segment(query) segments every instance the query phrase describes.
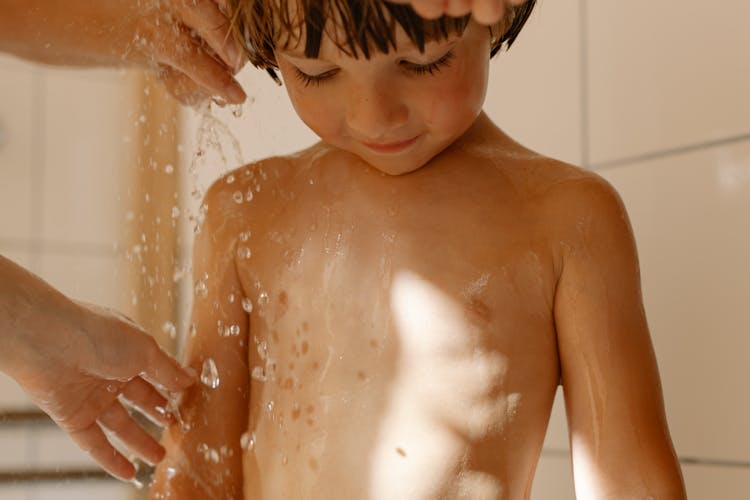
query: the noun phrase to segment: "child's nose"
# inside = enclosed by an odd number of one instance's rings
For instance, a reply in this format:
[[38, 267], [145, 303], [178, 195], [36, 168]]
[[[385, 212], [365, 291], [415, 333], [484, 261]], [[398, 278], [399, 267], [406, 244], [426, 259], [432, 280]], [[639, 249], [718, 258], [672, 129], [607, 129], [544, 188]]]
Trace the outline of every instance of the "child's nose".
[[390, 132], [408, 123], [408, 108], [394, 89], [389, 89], [381, 84], [370, 84], [368, 85], [359, 85], [351, 92], [347, 106], [346, 116], [348, 127], [363, 139], [376, 140], [380, 138], [399, 139], [395, 137], [390, 137]]

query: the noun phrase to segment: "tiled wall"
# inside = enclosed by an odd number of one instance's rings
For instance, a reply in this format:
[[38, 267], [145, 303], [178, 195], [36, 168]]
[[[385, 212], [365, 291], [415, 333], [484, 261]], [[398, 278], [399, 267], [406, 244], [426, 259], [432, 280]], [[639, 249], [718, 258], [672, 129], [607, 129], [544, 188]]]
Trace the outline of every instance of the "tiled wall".
[[[750, 293], [750, 97], [750, 5], [741, 0], [727, 0], [716, 5], [694, 0], [633, 1], [609, 0], [542, 0], [513, 49], [494, 61], [485, 109], [498, 124], [522, 143], [545, 154], [598, 171], [618, 189], [630, 213], [640, 254], [645, 303], [660, 368], [669, 422], [691, 499], [747, 499], [750, 492], [750, 394], [745, 385], [750, 378], [750, 322], [743, 306]], [[228, 112], [218, 113], [241, 142], [245, 161], [293, 151], [316, 140], [294, 114], [283, 89], [277, 89], [265, 75], [249, 68], [241, 75], [245, 86], [257, 99], [238, 120]], [[564, 407], [558, 393], [532, 495], [535, 500], [574, 499]], [[207, 186], [227, 165], [216, 164], [200, 171], [201, 184]], [[199, 119], [188, 113], [187, 121], [194, 129]]]
[[[26, 267], [74, 298], [121, 309], [118, 252], [115, 245], [122, 235], [123, 221], [120, 199], [126, 147], [123, 143], [124, 113], [124, 82], [121, 75], [109, 72], [52, 70], [24, 63], [9, 57], [0, 57], [0, 254]], [[93, 467], [93, 462], [56, 426], [0, 426], [0, 467], [3, 471], [34, 468]], [[130, 498], [132, 488], [110, 481], [86, 481], [65, 484], [43, 483], [34, 486], [0, 484], [0, 500], [27, 500], [101, 498]], [[31, 404], [13, 381], [0, 373], [0, 411], [28, 408]]]

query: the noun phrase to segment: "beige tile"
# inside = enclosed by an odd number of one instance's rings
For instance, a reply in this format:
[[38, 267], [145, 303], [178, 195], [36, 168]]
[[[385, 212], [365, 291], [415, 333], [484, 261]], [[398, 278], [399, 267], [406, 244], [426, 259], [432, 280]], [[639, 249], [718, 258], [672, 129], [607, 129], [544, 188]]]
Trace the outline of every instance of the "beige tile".
[[510, 50], [496, 55], [492, 62], [485, 109], [494, 122], [521, 143], [541, 153], [575, 164], [581, 163], [580, 36], [580, 0], [562, 2], [548, 1], [538, 3], [527, 24]]
[[591, 155], [593, 163], [743, 134], [750, 134], [750, 100], [746, 97], [750, 82], [750, 59], [747, 55], [750, 37], [747, 25], [750, 14], [750, 3], [740, 0], [727, 0], [716, 6], [697, 1], [665, 0], [658, 2], [646, 1], [597, 0], [588, 2]]
[[[28, 441], [30, 433], [29, 428], [22, 426], [13, 425], [0, 427], [0, 449], [2, 449], [2, 453], [0, 453], [0, 470], [16, 470], [28, 463], [29, 457]], [[0, 491], [2, 491], [2, 486], [0, 483]]]
[[123, 143], [125, 85], [124, 80], [105, 78], [98, 72], [47, 70], [45, 76], [45, 124], [43, 133], [45, 158], [43, 178], [43, 237], [54, 240], [110, 243], [117, 240], [121, 231], [121, 197], [125, 171], [126, 149]]
[[121, 309], [123, 277], [118, 266], [118, 260], [113, 256], [94, 256], [53, 254], [47, 252], [42, 255], [41, 262], [41, 277], [67, 295], [77, 300], [117, 309]]
[[729, 500], [746, 500], [750, 491], [750, 467], [738, 467], [695, 465], [682, 465], [688, 498], [699, 500], [705, 499], [710, 500], [714, 499]]
[[28, 447], [35, 460], [29, 465], [39, 468], [52, 469], [57, 467], [66, 468], [94, 468], [98, 467], [88, 454], [79, 448], [66, 433], [56, 426], [39, 426], [29, 437]]
[[32, 193], [32, 144], [34, 133], [32, 129], [34, 116], [33, 95], [33, 68], [8, 57], [0, 57], [0, 124], [0, 238], [28, 238], [31, 234], [31, 213], [30, 208]]
[[750, 364], [746, 361], [750, 350], [750, 318], [747, 314], [747, 301], [750, 296], [750, 168], [750, 141], [741, 144], [610, 169], [601, 172], [619, 190], [629, 212], [639, 248], [645, 304], [661, 372], [667, 411], [673, 438], [679, 455], [740, 460], [750, 460], [750, 400], [746, 383], [750, 378]]
[[96, 499], [119, 500], [132, 500], [135, 496], [135, 490], [133, 486], [113, 480], [91, 480], [87, 481], [71, 481], [59, 484], [51, 483], [37, 483], [36, 485], [25, 488], [29, 496], [23, 497], [26, 500], [87, 500]]
[[20, 410], [23, 409], [36, 408], [29, 398], [13, 379], [3, 373], [0, 373], [0, 411]]
[[531, 495], [531, 500], [575, 500], [575, 496], [572, 471], [569, 457], [556, 454], [543, 454], [539, 462], [533, 483]]
[[548, 450], [557, 451], [569, 449], [569, 440], [567, 422], [565, 411], [563, 392], [561, 387], [558, 387], [551, 414], [544, 443], [544, 448]]

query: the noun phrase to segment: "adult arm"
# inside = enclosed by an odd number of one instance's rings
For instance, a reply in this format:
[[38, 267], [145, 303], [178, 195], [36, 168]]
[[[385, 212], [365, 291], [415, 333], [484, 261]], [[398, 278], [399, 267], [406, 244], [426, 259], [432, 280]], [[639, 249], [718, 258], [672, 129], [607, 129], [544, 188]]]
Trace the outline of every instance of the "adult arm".
[[79, 66], [134, 66], [154, 70], [178, 99], [190, 103], [217, 94], [233, 104], [243, 102], [246, 96], [233, 76], [244, 62], [236, 41], [228, 34], [229, 22], [214, 0], [140, 0], [0, 0], [0, 50], [33, 61], [56, 65]]
[[151, 463], [157, 463], [165, 451], [130, 416], [119, 401], [120, 395], [151, 417], [166, 424], [169, 420], [156, 409], [165, 406], [166, 400], [155, 387], [160, 386], [172, 391], [182, 390], [194, 382], [194, 376], [183, 370], [173, 359], [163, 352], [152, 338], [127, 319], [107, 310], [74, 302], [37, 277], [0, 255], [0, 370], [12, 377], [39, 407], [43, 410], [107, 471], [119, 478], [129, 480], [136, 474], [133, 465], [111, 446], [102, 429], [107, 429], [116, 435], [126, 447]]
[[481, 24], [491, 25], [499, 21], [509, 7], [520, 5], [528, 0], [388, 0], [394, 3], [411, 4], [417, 14], [427, 19], [433, 19], [445, 15], [456, 17], [460, 17], [471, 13], [474, 19]]
[[556, 293], [554, 310], [577, 498], [596, 500], [630, 498], [683, 499], [685, 494], [681, 473], [668, 430], [656, 360], [649, 333], [641, 297], [639, 269], [635, 243], [626, 212], [615, 190], [598, 176], [587, 174], [586, 178], [571, 182], [559, 189], [557, 211], [560, 215], [558, 229], [560, 276]]
[[[243, 485], [241, 437], [247, 427], [249, 402], [248, 335], [249, 319], [242, 307], [242, 291], [234, 261], [239, 230], [232, 231], [232, 215], [220, 212], [224, 208], [234, 209], [227, 202], [231, 197], [231, 191], [221, 190], [227, 184], [221, 180], [211, 188], [204, 201], [209, 209], [200, 233], [196, 238], [193, 262], [193, 273], [198, 292], [194, 295], [191, 321], [193, 334], [186, 341], [185, 363], [201, 373], [203, 381], [184, 392], [179, 407], [180, 419], [165, 429], [161, 442], [167, 450], [166, 458], [159, 464], [151, 490], [151, 498], [205, 499], [210, 498], [242, 498]], [[211, 386], [211, 367], [216, 369], [215, 387]]]

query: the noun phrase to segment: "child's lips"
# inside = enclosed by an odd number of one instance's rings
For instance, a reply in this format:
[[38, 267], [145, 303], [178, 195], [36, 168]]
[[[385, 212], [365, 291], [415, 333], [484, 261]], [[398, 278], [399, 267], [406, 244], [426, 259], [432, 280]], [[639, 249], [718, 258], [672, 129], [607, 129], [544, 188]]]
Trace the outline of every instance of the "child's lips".
[[410, 139], [403, 141], [383, 143], [372, 143], [362, 142], [363, 145], [372, 150], [379, 153], [397, 153], [406, 149], [414, 144], [421, 135], [418, 135]]

